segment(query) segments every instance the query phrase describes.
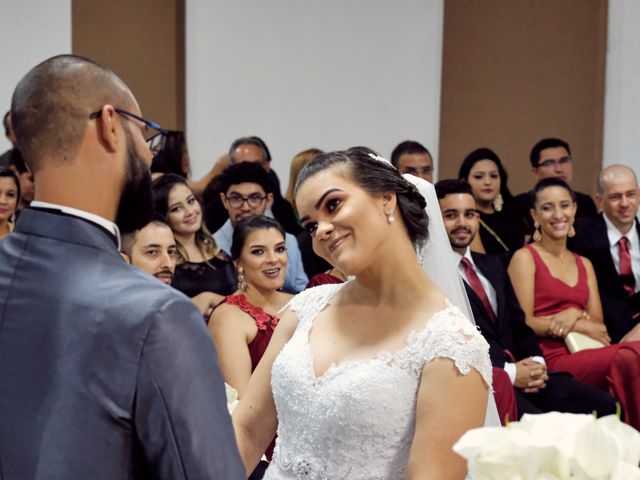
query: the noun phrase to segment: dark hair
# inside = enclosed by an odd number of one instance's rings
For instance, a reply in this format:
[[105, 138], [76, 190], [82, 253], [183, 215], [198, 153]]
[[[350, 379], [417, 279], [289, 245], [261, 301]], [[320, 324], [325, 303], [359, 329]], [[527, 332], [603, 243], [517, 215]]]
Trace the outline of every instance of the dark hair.
[[329, 168], [342, 167], [347, 176], [370, 194], [395, 193], [397, 198], [397, 206], [411, 241], [416, 245], [426, 242], [428, 238], [428, 227], [429, 219], [425, 211], [426, 201], [414, 185], [402, 177], [396, 168], [387, 162], [374, 159], [369, 155], [377, 155], [374, 151], [366, 147], [353, 147], [348, 150], [332, 152], [318, 155], [301, 170], [294, 190], [296, 194], [305, 181], [319, 172]]
[[5, 136], [10, 136], [8, 135], [12, 132], [11, 131], [9, 123], [9, 117], [11, 112], [9, 111], [7, 111], [4, 115], [3, 119], [3, 123], [5, 134]]
[[246, 240], [250, 233], [259, 230], [275, 229], [282, 234], [283, 239], [285, 239], [285, 231], [279, 222], [272, 218], [262, 215], [256, 215], [242, 219], [235, 225], [232, 236], [231, 257], [234, 260], [238, 259], [245, 244]]
[[560, 139], [556, 138], [544, 138], [535, 144], [532, 149], [530, 153], [530, 163], [533, 168], [539, 168], [540, 155], [543, 150], [550, 148], [562, 147], [566, 149], [570, 156], [571, 155], [571, 151], [568, 143]]
[[76, 155], [89, 121], [90, 114], [108, 104], [126, 108], [133, 103], [133, 98], [126, 84], [110, 70], [86, 58], [74, 55], [60, 55], [45, 60], [32, 69], [20, 80], [13, 93], [11, 104], [11, 128], [24, 157], [32, 172], [36, 176], [44, 153], [51, 156], [58, 162], [64, 162]]
[[8, 164], [9, 166], [13, 166], [20, 175], [29, 172], [29, 170], [20, 151], [16, 148], [13, 148], [10, 154]]
[[471, 186], [465, 180], [461, 179], [447, 179], [439, 181], [434, 185], [438, 199], [443, 199], [445, 196], [453, 194], [466, 194], [473, 195]]
[[548, 188], [553, 187], [559, 187], [563, 188], [568, 191], [570, 195], [573, 202], [577, 201], [576, 200], [575, 193], [567, 183], [563, 180], [559, 178], [555, 177], [549, 177], [541, 180], [536, 184], [530, 194], [530, 207], [534, 209], [539, 193]]
[[121, 234], [121, 246], [120, 251], [125, 254], [131, 259], [133, 251], [133, 247], [137, 240], [138, 233], [143, 229], [152, 224], [159, 226], [163, 226], [167, 228], [171, 229], [167, 223], [164, 218], [160, 217], [158, 214], [154, 213], [151, 220], [144, 226], [134, 231]]
[[236, 163], [234, 156], [235, 151], [238, 146], [248, 144], [257, 146], [261, 151], [263, 156], [263, 160], [270, 162], [272, 157], [266, 144], [260, 137], [256, 136], [249, 136], [247, 137], [242, 137], [237, 139], [232, 143], [228, 153], [230, 161], [232, 164]]
[[[5, 178], [11, 178], [15, 182], [17, 193], [17, 202], [19, 202], [21, 197], [20, 184], [19, 178], [16, 175], [11, 169], [4, 167], [0, 167], [0, 178], [4, 177]], [[17, 204], [16, 207], [17, 209]]]
[[508, 187], [508, 175], [498, 155], [492, 150], [488, 148], [478, 148], [466, 156], [462, 163], [457, 177], [468, 182], [469, 175], [472, 168], [476, 163], [482, 160], [492, 160], [496, 165], [500, 178], [500, 193], [505, 203], [509, 202], [514, 198]]
[[151, 173], [170, 173], [178, 175], [187, 179], [189, 172], [184, 170], [183, 161], [183, 157], [187, 149], [186, 140], [183, 131], [169, 131], [166, 137], [164, 146], [154, 157], [152, 162], [151, 169]]
[[408, 140], [403, 142], [402, 142], [395, 147], [391, 154], [391, 162], [394, 167], [398, 168], [399, 160], [402, 155], [407, 154], [426, 154], [431, 157], [429, 150], [421, 144], [415, 141]]
[[273, 185], [268, 174], [265, 169], [258, 164], [253, 162], [243, 162], [234, 164], [224, 170], [222, 174], [216, 178], [216, 186], [219, 192], [226, 193], [231, 186], [243, 183], [254, 183], [259, 185], [264, 190], [266, 194], [273, 193]]
[[[168, 224], [168, 216], [169, 196], [171, 191], [176, 185], [180, 184], [185, 186], [191, 190], [184, 178], [174, 174], [165, 174], [158, 178], [153, 183], [153, 193], [154, 211]], [[206, 227], [203, 220], [200, 228], [195, 236], [195, 242], [200, 251], [206, 256], [219, 256], [221, 252], [211, 234]], [[180, 264], [188, 261], [188, 256], [184, 248], [176, 238], [177, 253], [177, 263]]]

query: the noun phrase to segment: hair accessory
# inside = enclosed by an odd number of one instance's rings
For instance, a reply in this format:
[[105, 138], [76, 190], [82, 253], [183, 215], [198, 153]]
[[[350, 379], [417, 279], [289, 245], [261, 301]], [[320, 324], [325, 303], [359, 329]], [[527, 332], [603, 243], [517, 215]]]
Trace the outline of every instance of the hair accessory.
[[386, 164], [390, 166], [393, 166], [390, 161], [381, 156], [372, 153], [368, 153], [369, 157], [379, 162], [385, 163]]
[[239, 291], [245, 292], [247, 289], [247, 285], [242, 268], [239, 268], [237, 274], [237, 287]]
[[576, 233], [574, 226], [572, 225], [568, 233], [568, 237], [572, 238], [573, 237], [577, 234]]
[[540, 225], [537, 221], [534, 223], [534, 227], [533, 240], [536, 242], [540, 242], [542, 239], [541, 231], [540, 230]]
[[501, 212], [503, 208], [504, 202], [502, 195], [499, 193], [496, 197], [493, 202], [493, 206], [496, 212]]
[[387, 220], [389, 224], [393, 224], [395, 220], [394, 214], [392, 210], [388, 210], [390, 211], [386, 212], [387, 218]]

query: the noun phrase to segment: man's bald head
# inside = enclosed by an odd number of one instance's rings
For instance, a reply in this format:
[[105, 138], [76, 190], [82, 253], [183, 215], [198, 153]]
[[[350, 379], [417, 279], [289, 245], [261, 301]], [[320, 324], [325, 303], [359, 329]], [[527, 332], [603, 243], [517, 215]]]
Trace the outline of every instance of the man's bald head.
[[621, 165], [611, 165], [602, 170], [598, 179], [598, 193], [596, 196], [596, 202], [606, 216], [622, 234], [628, 233], [634, 226], [640, 203], [640, 197], [635, 172], [627, 166]]
[[70, 160], [75, 157], [91, 113], [109, 104], [125, 109], [135, 103], [133, 96], [124, 82], [111, 71], [85, 58], [73, 55], [60, 55], [49, 59], [36, 66], [21, 79], [13, 94], [11, 106], [11, 121], [13, 131], [28, 166], [35, 174], [42, 166], [41, 162], [43, 154], [60, 161]]
[[598, 193], [602, 196], [606, 191], [609, 183], [630, 180], [632, 180], [637, 187], [637, 178], [634, 171], [628, 166], [616, 164], [604, 168], [600, 173], [598, 179]]

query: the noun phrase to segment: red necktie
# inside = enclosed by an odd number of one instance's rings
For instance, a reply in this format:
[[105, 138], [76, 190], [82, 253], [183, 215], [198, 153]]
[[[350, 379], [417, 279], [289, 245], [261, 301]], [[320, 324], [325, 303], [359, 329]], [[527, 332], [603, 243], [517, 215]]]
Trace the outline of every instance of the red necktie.
[[487, 313], [493, 322], [496, 322], [496, 315], [480, 280], [471, 263], [467, 258], [463, 257], [461, 263], [463, 267], [468, 281], [471, 287], [480, 299]]
[[635, 279], [632, 268], [631, 257], [629, 251], [629, 241], [627, 237], [624, 236], [620, 238], [618, 243], [619, 251], [619, 274], [624, 288], [630, 296], [635, 292]]

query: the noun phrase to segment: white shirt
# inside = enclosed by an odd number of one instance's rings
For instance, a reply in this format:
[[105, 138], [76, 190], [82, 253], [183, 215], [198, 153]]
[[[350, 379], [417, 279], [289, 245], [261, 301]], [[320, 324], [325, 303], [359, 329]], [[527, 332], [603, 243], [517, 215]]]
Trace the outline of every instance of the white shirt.
[[629, 251], [631, 258], [632, 268], [635, 280], [635, 292], [639, 291], [640, 287], [640, 239], [637, 232], [635, 224], [627, 234], [623, 235], [608, 218], [603, 212], [603, 217], [607, 227], [607, 232], [610, 248], [610, 253], [617, 272], [619, 273], [619, 247], [618, 242], [625, 235], [629, 241]]
[[74, 216], [89, 221], [98, 225], [105, 229], [109, 232], [113, 234], [117, 241], [117, 247], [120, 251], [121, 243], [120, 232], [118, 226], [114, 223], [104, 218], [89, 212], [88, 212], [71, 207], [51, 203], [47, 202], [34, 200], [30, 203], [29, 207], [46, 209], [57, 210], [68, 215]]
[[[484, 276], [479, 268], [475, 264], [472, 257], [469, 246], [463, 256], [469, 260], [485, 291], [494, 312], [497, 317], [497, 298], [495, 289], [488, 279]], [[515, 384], [516, 378], [516, 365], [506, 361], [503, 368], [510, 378], [512, 384]], [[467, 278], [464, 267], [459, 260], [458, 265], [459, 271], [464, 281], [471, 287], [471, 284]], [[538, 363], [546, 365], [544, 358], [540, 356], [535, 356], [531, 358]]]

